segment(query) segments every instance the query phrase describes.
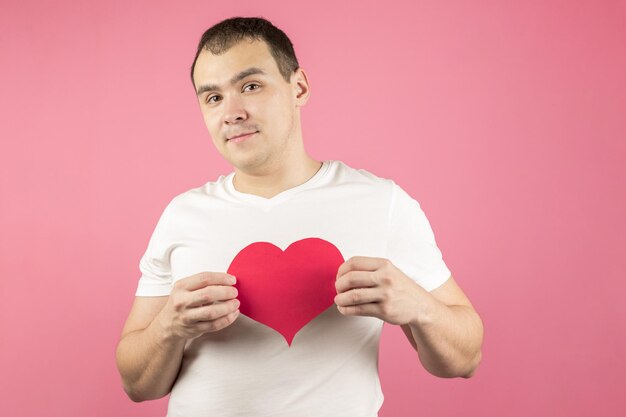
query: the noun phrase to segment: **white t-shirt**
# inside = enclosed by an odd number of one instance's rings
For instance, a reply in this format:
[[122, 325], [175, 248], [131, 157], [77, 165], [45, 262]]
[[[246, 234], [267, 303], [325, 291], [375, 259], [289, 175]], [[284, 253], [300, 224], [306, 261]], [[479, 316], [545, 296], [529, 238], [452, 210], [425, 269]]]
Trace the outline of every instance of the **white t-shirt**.
[[[309, 181], [268, 198], [236, 191], [232, 182], [234, 172], [174, 197], [162, 213], [139, 265], [141, 273], [136, 296], [162, 296], [170, 294], [173, 282], [203, 271], [237, 271], [241, 315], [229, 327], [187, 341], [180, 373], [171, 391], [167, 417], [303, 416], [375, 417], [383, 402], [378, 373], [378, 344], [383, 321], [374, 317], [341, 315], [334, 303], [334, 281], [339, 263], [353, 256], [385, 257], [426, 290], [431, 291], [445, 282], [451, 274], [442, 258], [429, 223], [419, 204], [392, 180], [378, 177], [365, 170], [352, 168], [340, 161], [327, 160]], [[255, 305], [255, 313], [264, 324], [244, 314], [244, 305]], [[305, 311], [310, 304], [327, 307], [318, 311]], [[309, 293], [302, 282], [314, 283]], [[261, 311], [264, 305], [279, 312]], [[276, 322], [262, 321], [273, 314]], [[311, 277], [325, 282], [319, 286]], [[283, 280], [276, 285], [271, 277]], [[293, 299], [304, 300], [295, 305]], [[256, 253], [248, 256], [253, 247]]]

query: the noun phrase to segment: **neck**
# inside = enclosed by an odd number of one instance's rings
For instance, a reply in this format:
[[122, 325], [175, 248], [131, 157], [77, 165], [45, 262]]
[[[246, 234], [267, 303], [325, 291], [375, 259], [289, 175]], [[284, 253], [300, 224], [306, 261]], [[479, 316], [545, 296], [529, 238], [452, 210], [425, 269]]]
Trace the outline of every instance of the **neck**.
[[281, 161], [280, 165], [269, 167], [262, 173], [251, 174], [235, 169], [235, 175], [233, 178], [233, 186], [238, 191], [244, 193], [252, 194], [266, 198], [270, 198], [284, 191], [304, 183], [314, 176], [322, 166], [322, 162], [315, 160], [305, 153], [301, 159]]

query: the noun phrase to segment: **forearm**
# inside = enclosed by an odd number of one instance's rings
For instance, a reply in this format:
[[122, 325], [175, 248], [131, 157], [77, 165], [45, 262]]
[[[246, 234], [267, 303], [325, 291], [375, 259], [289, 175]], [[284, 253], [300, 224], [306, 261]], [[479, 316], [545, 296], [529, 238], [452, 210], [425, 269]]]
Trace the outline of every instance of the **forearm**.
[[481, 349], [483, 337], [483, 325], [479, 316], [471, 307], [460, 305], [448, 306], [433, 298], [433, 302], [429, 309], [414, 321], [410, 323], [410, 328], [417, 346], [419, 360], [427, 371], [436, 376], [449, 378], [461, 376], [466, 378], [472, 376], [481, 359]]
[[156, 318], [146, 329], [132, 332], [124, 336], [119, 343], [116, 352], [117, 365], [122, 378], [124, 389], [130, 398], [136, 402], [161, 398], [170, 392], [172, 386], [178, 374], [183, 355], [185, 339], [168, 336]]

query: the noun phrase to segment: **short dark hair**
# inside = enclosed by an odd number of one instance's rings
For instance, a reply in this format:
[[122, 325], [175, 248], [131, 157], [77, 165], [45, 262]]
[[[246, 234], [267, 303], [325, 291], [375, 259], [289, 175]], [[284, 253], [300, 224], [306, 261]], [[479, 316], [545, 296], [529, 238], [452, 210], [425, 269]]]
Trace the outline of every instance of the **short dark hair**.
[[212, 54], [217, 55], [224, 53], [233, 46], [244, 39], [259, 40], [264, 40], [277, 64], [279, 70], [284, 79], [289, 83], [292, 74], [299, 66], [292, 43], [284, 32], [262, 17], [232, 17], [218, 23], [206, 30], [201, 37], [190, 72], [192, 83], [195, 87], [193, 75], [197, 59], [202, 50], [209, 50]]

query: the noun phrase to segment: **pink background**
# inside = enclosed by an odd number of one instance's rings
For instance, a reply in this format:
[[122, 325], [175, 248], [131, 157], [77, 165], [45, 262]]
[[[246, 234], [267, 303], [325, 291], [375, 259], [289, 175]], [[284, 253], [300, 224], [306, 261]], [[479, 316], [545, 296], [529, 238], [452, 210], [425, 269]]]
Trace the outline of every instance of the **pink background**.
[[624, 284], [626, 152], [626, 1], [533, 1], [377, 2], [339, 3], [256, 1], [235, 6], [223, 1], [121, 1], [87, 2], [2, 0], [0, 19], [0, 114], [0, 193], [0, 293], [0, 416], [164, 416], [167, 399], [135, 404], [124, 395], [113, 355], [136, 290], [139, 262], [160, 213], [173, 196], [232, 170], [213, 148], [201, 116], [188, 75], [198, 39], [206, 27], [233, 15], [266, 16], [291, 37], [302, 67], [307, 70], [313, 94], [303, 111], [303, 134], [308, 151], [317, 159], [337, 159], [396, 181], [423, 205], [447, 264], [482, 316], [485, 325], [484, 360], [472, 379], [441, 379], [426, 373], [399, 327], [385, 325], [380, 350], [380, 371], [385, 400], [380, 416], [619, 416], [626, 407], [624, 354], [626, 350]]

